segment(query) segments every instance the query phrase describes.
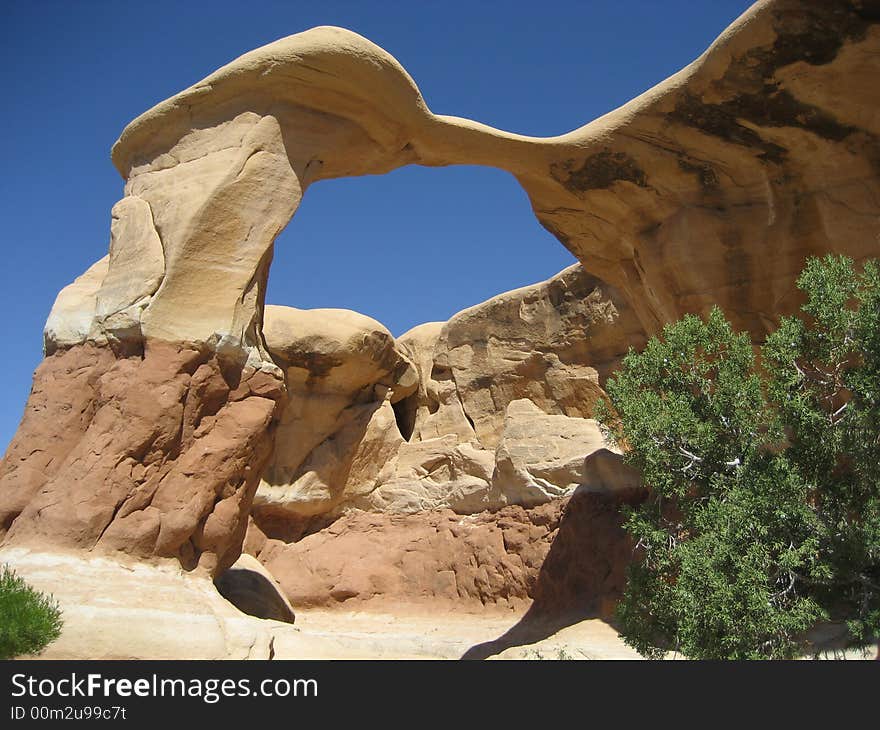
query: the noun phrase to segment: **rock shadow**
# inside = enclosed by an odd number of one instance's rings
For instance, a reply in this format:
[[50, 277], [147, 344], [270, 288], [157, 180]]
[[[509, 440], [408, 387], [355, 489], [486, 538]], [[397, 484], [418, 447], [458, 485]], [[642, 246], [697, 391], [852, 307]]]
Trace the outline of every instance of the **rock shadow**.
[[[243, 613], [262, 619], [270, 619], [288, 623], [295, 623], [295, 614], [277, 586], [268, 577], [252, 567], [236, 564], [215, 579], [214, 584], [221, 596]], [[251, 558], [252, 563], [257, 561]]]
[[486, 659], [512, 647], [532, 644], [547, 638], [566, 627], [587, 619], [598, 618], [614, 625], [611, 619], [614, 607], [624, 588], [627, 566], [632, 558], [633, 544], [622, 527], [623, 518], [619, 509], [625, 504], [635, 505], [644, 498], [643, 490], [631, 489], [613, 494], [579, 489], [572, 495], [560, 522], [559, 528], [530, 593], [533, 601], [529, 609], [514, 626], [496, 639], [473, 646], [464, 653], [461, 659], [470, 660]]

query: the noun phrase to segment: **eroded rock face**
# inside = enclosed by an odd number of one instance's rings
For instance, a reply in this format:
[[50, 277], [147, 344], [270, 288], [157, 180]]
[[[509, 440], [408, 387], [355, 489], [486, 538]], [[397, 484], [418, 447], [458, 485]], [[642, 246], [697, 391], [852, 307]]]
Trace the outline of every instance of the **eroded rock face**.
[[287, 513], [292, 516], [309, 517], [330, 512], [341, 503], [375, 487], [381, 470], [401, 443], [391, 403], [411, 393], [417, 385], [417, 375], [406, 354], [396, 347], [394, 338], [381, 323], [348, 310], [304, 310], [270, 306], [266, 308], [265, 338], [270, 352], [284, 371], [287, 389], [284, 412], [275, 437], [274, 452], [257, 493], [255, 510], [265, 513]]
[[505, 504], [504, 497], [493, 489], [492, 478], [495, 466], [494, 453], [478, 447], [467, 441], [461, 442], [454, 433], [426, 440], [401, 443], [385, 477], [369, 494], [351, 504], [352, 508], [399, 513], [405, 513], [448, 508], [460, 514], [470, 514]]
[[165, 253], [165, 277], [142, 313], [145, 335], [175, 341], [237, 341], [257, 355], [261, 279], [273, 237], [288, 221], [309, 184], [321, 179], [383, 172], [405, 164], [485, 164], [511, 171], [527, 191], [538, 219], [576, 255], [588, 271], [617, 288], [649, 335], [665, 322], [719, 303], [736, 324], [760, 338], [782, 313], [792, 312], [798, 304], [794, 281], [807, 255], [836, 250], [861, 259], [877, 252], [877, 198], [880, 122], [872, 112], [880, 98], [873, 74], [880, 33], [876, 3], [859, 0], [765, 0], [754, 5], [689, 66], [626, 105], [566, 135], [546, 140], [511, 134], [463, 119], [431, 114], [413, 80], [390, 54], [354, 33], [337, 28], [316, 28], [252, 51], [139, 117], [124, 130], [113, 150], [113, 160], [127, 182], [125, 192], [148, 205]]
[[543, 503], [554, 498], [568, 495], [585, 483], [584, 461], [596, 451], [606, 446], [606, 442], [595, 420], [546, 414], [530, 400], [522, 399], [510, 403], [507, 407], [501, 441], [496, 451], [493, 482], [498, 492], [503, 493], [509, 503], [530, 506]]
[[630, 346], [640, 348], [644, 343], [644, 334], [630, 307], [614, 289], [587, 273], [581, 265], [571, 266], [545, 282], [502, 294], [453, 316], [441, 331], [434, 348], [434, 372], [437, 378], [452, 377], [459, 402], [482, 446], [494, 449], [500, 440], [508, 405], [515, 400], [528, 399], [546, 413], [582, 418], [591, 418], [597, 400], [603, 397], [602, 384]]
[[408, 352], [418, 371], [419, 383], [417, 390], [412, 396], [398, 404], [397, 410], [401, 424], [402, 431], [412, 439], [421, 441], [453, 434], [463, 441], [471, 441], [477, 438], [473, 425], [464, 411], [453, 375], [449, 368], [437, 364], [436, 360], [441, 351], [438, 345], [446, 323], [433, 322], [420, 325], [403, 334], [399, 339], [400, 346]]
[[576, 265], [543, 283], [504, 294], [454, 316], [448, 323], [423, 324], [396, 340], [379, 322], [350, 311], [266, 307], [264, 334], [269, 351], [286, 374], [287, 396], [272, 455], [252, 509], [258, 522], [273, 534], [298, 535], [297, 524], [306, 531], [352, 509], [406, 513], [447, 508], [464, 515], [513, 504], [535, 505], [570, 493], [583, 482], [584, 457], [606, 445], [591, 417], [596, 400], [603, 396], [594, 362], [605, 371], [621, 356], [625, 337], [638, 341], [630, 310], [606, 295], [600, 283]]
[[880, 252], [877, 207], [880, 116], [872, 112], [880, 98], [880, 89], [865, 84], [880, 42], [880, 6], [858, 0], [767, 0], [756, 3], [687, 68], [625, 105], [571, 134], [587, 143], [582, 150], [562, 152], [549, 165], [548, 174], [557, 184], [531, 178], [524, 182], [540, 222], [558, 235], [591, 272], [620, 288], [649, 332], [687, 313], [704, 313], [717, 303], [737, 328], [749, 331], [757, 341], [776, 325], [779, 315], [793, 313], [801, 303], [794, 282], [808, 256], [836, 251], [860, 260]]
[[256, 620], [242, 613], [221, 597], [208, 576], [184, 572], [175, 564], [151, 565], [139, 560], [117, 560], [80, 551], [54, 551], [42, 545], [39, 550], [3, 547], [0, 551], [0, 562], [9, 565], [36, 589], [55, 598], [61, 606], [63, 620], [62, 635], [40, 655], [40, 659], [79, 660], [130, 660], [135, 659], [180, 660], [270, 659], [273, 655], [274, 634], [287, 624]]
[[37, 370], [23, 421], [0, 467], [0, 517], [5, 543], [119, 551], [144, 558], [176, 558], [187, 568], [202, 567], [215, 574], [233, 563], [238, 556], [252, 497], [272, 447], [270, 429], [284, 384], [272, 373], [224, 367], [213, 353], [158, 344], [147, 350], [146, 355], [116, 358], [108, 348], [86, 344], [61, 351], [46, 359]]
[[514, 606], [538, 598], [541, 611], [552, 613], [578, 612], [605, 615], [622, 589], [625, 569], [632, 546], [620, 526], [619, 501], [637, 499], [637, 495], [617, 496], [586, 494], [570, 499], [559, 499], [531, 509], [515, 506], [464, 517], [445, 510], [406, 515], [355, 513], [340, 518], [326, 529], [291, 544], [267, 538], [253, 526], [248, 534], [248, 546], [277, 578], [294, 606], [356, 605], [365, 608], [407, 604], [437, 607], [453, 604], [474, 608], [487, 605]]
[[73, 282], [62, 289], [57, 296], [44, 328], [44, 351], [46, 355], [51, 355], [59, 349], [84, 343], [90, 339], [106, 345], [106, 338], [93, 336], [97, 299], [97, 293], [107, 274], [110, 260], [109, 255], [96, 262]]
[[689, 66], [626, 105], [566, 135], [545, 140], [506, 133], [468, 120], [431, 114], [412, 79], [390, 54], [349, 30], [327, 27], [312, 29], [251, 51], [134, 120], [113, 147], [113, 161], [126, 180], [125, 197], [114, 209], [114, 232], [106, 287], [96, 321], [112, 334], [243, 349], [252, 362], [268, 359], [259, 338], [262, 294], [274, 236], [286, 225], [310, 184], [321, 179], [385, 172], [405, 164], [485, 164], [511, 171], [525, 188], [538, 219], [595, 275], [614, 287], [631, 306], [641, 329], [651, 335], [665, 322], [719, 303], [736, 325], [762, 337], [779, 316], [798, 307], [795, 279], [807, 256], [833, 250], [859, 259], [876, 254], [880, 123], [873, 111], [880, 99], [873, 76], [880, 31], [876, 4], [859, 0], [766, 0], [756, 3]]

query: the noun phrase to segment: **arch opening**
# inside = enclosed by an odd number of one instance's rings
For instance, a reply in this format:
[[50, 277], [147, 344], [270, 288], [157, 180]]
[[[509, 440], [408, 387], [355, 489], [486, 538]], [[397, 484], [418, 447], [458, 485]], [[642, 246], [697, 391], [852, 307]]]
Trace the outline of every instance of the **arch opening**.
[[509, 173], [493, 168], [477, 166], [424, 167], [411, 164], [382, 175], [325, 180], [311, 185], [293, 219], [276, 239], [265, 302], [304, 309], [325, 308], [351, 309], [379, 321], [397, 337], [417, 325], [432, 321], [445, 321], [458, 312], [502, 293], [547, 279], [577, 261], [574, 256], [537, 222], [525, 191]]

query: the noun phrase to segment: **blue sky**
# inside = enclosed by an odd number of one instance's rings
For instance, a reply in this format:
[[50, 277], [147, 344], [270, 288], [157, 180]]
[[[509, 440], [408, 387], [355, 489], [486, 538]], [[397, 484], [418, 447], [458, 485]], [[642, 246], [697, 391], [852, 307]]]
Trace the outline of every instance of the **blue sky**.
[[[0, 445], [4, 450], [21, 417], [34, 370], [41, 358], [42, 328], [57, 291], [107, 252], [111, 206], [121, 195], [123, 182], [109, 160], [110, 147], [129, 120], [248, 50], [317, 25], [338, 25], [357, 31], [391, 52], [414, 77], [433, 112], [468, 117], [513, 132], [542, 136], [565, 133], [619, 106], [690, 62], [751, 3], [742, 0], [519, 1], [426, 2], [315, 0], [302, 1], [152, 0], [0, 0], [0, 72], [5, 97], [0, 122], [5, 154], [0, 186], [1, 237], [3, 258], [0, 311], [4, 316]], [[379, 319], [397, 336], [420, 322], [446, 319], [459, 310], [506, 290], [545, 279], [574, 261], [570, 254], [533, 219], [526, 195], [509, 174], [493, 169], [463, 166], [444, 168], [407, 167], [384, 176], [320, 182], [309, 189], [298, 213], [278, 239], [267, 301], [297, 307], [348, 307]]]

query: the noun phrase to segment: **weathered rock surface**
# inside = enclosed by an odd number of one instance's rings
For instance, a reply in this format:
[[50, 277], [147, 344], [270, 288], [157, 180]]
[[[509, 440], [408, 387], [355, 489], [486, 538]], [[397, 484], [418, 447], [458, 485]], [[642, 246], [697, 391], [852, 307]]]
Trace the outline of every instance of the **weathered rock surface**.
[[128, 196], [116, 203], [111, 212], [112, 220], [108, 270], [96, 295], [95, 318], [91, 335], [96, 339], [105, 336], [114, 341], [130, 341], [139, 342], [143, 339], [140, 324], [142, 312], [163, 280], [165, 268], [164, 253], [161, 241], [155, 227], [150, 206], [138, 196]]
[[[461, 605], [441, 603], [416, 610], [409, 606], [377, 602], [374, 610], [352, 612], [336, 609], [312, 609], [299, 612], [296, 625], [244, 615], [222, 598], [207, 577], [188, 574], [171, 565], [149, 565], [139, 561], [118, 561], [77, 551], [64, 553], [8, 548], [0, 549], [0, 563], [8, 564], [38, 590], [52, 595], [61, 605], [64, 621], [61, 637], [39, 655], [40, 659], [94, 660], [169, 659], [410, 659], [414, 658], [639, 659], [608, 624], [583, 612], [558, 614], [531, 608], [523, 610], [465, 610]], [[873, 654], [848, 652], [847, 658], [873, 658]]]
[[70, 347], [87, 341], [93, 330], [96, 312], [97, 293], [107, 274], [110, 260], [109, 255], [96, 262], [72, 283], [62, 289], [57, 296], [44, 328], [44, 353], [50, 355], [60, 348]]
[[348, 310], [300, 310], [287, 307], [267, 306], [263, 331], [269, 351], [284, 371], [287, 390], [284, 411], [275, 437], [273, 453], [255, 498], [255, 511], [305, 517], [327, 513], [343, 502], [375, 487], [381, 470], [403, 440], [397, 431], [391, 402], [411, 393], [417, 386], [417, 373], [404, 352], [395, 346], [395, 340], [384, 326], [372, 319]]
[[56, 552], [41, 546], [39, 551], [8, 547], [0, 550], [0, 563], [8, 564], [34, 588], [54, 597], [61, 606], [64, 622], [60, 638], [49, 645], [39, 657], [47, 659], [86, 659], [115, 660], [142, 659], [268, 659], [272, 657], [273, 627], [287, 625], [257, 620], [240, 612], [220, 596], [209, 577], [185, 572], [173, 564], [152, 565], [132, 560], [121, 561], [87, 554], [82, 551]]
[[880, 122], [872, 112], [880, 98], [873, 80], [880, 30], [875, 3], [858, 0], [762, 0], [742, 15], [694, 63], [624, 106], [563, 136], [541, 139], [506, 133], [465, 119], [431, 114], [412, 79], [390, 54], [349, 30], [322, 26], [249, 52], [131, 122], [113, 147], [113, 160], [126, 181], [125, 200], [116, 207], [109, 277], [100, 319], [148, 338], [244, 349], [252, 360], [268, 359], [259, 337], [262, 295], [274, 237], [289, 221], [309, 184], [323, 179], [385, 172], [403, 165], [485, 164], [511, 171], [527, 191], [537, 217], [595, 275], [614, 287], [630, 305], [641, 329], [650, 334], [666, 321], [719, 304], [737, 325], [759, 336], [798, 304], [794, 282], [806, 256], [833, 250], [860, 259], [877, 253], [880, 230], [877, 213]]
[[349, 310], [335, 309], [302, 310], [291, 307], [267, 305], [264, 312], [263, 335], [274, 360], [286, 370], [289, 387], [297, 386], [304, 390], [315, 390], [322, 393], [339, 393], [348, 396], [360, 393], [364, 388], [382, 385], [395, 391], [393, 401], [410, 394], [417, 385], [417, 374], [405, 354], [395, 347], [394, 337], [382, 324], [364, 315]]
[[546, 414], [528, 399], [512, 401], [508, 406], [501, 439], [495, 455], [496, 464], [493, 479], [496, 490], [503, 495], [508, 503], [532, 506], [546, 502], [553, 498], [568, 495], [585, 483], [585, 458], [605, 446], [605, 441], [595, 420]]
[[380, 484], [363, 498], [352, 503], [352, 507], [367, 510], [406, 513], [447, 508], [461, 514], [470, 514], [507, 504], [503, 495], [497, 493], [492, 486], [492, 476], [494, 469], [494, 453], [467, 442], [460, 442], [455, 433], [426, 440], [401, 443]]
[[607, 448], [600, 448], [589, 454], [584, 461], [581, 477], [581, 486], [577, 487], [582, 491], [612, 493], [623, 493], [640, 488], [643, 484], [640, 473], [635, 469], [623, 463], [623, 457], [613, 449]]
[[539, 611], [549, 614], [577, 612], [606, 614], [623, 585], [624, 573], [632, 547], [620, 526], [619, 501], [637, 499], [639, 492], [614, 496], [586, 493], [567, 499], [558, 499], [531, 509], [515, 506], [463, 517], [445, 509], [408, 515], [358, 512], [343, 516], [326, 529], [289, 544], [266, 537], [252, 524], [247, 541], [248, 547], [277, 578], [292, 604], [298, 607], [367, 604], [371, 606], [412, 604], [437, 607], [447, 603], [476, 608], [487, 605], [518, 606], [532, 599], [540, 600]]
[[644, 342], [643, 332], [631, 309], [615, 290], [584, 271], [581, 265], [573, 265], [544, 282], [504, 293], [455, 315], [443, 327], [434, 349], [434, 371], [437, 377], [450, 377], [462, 408], [482, 446], [494, 449], [499, 443], [508, 405], [515, 400], [528, 399], [546, 413], [588, 418], [592, 416], [596, 401], [604, 395], [601, 386], [630, 346], [640, 348]]
[[[53, 594], [60, 604], [65, 618], [61, 636], [39, 655], [39, 659], [98, 660], [163, 659], [359, 659], [460, 658], [473, 647], [491, 644], [521, 619], [520, 612], [496, 611], [465, 612], [456, 607], [444, 614], [433, 611], [380, 613], [375, 611], [351, 614], [333, 610], [301, 611], [296, 625], [244, 615], [220, 597], [207, 577], [191, 575], [169, 565], [157, 566], [131, 561], [122, 562], [77, 551], [64, 553], [7, 548], [0, 550], [0, 563], [7, 563], [40, 591]], [[561, 651], [574, 658], [638, 658], [604, 621], [588, 619], [556, 631], [527, 636], [527, 641], [505, 642], [497, 650], [502, 658], [558, 658]]]
[[435, 361], [442, 351], [438, 344], [446, 323], [434, 322], [417, 326], [401, 336], [397, 342], [408, 352], [418, 371], [419, 383], [416, 393], [397, 404], [397, 410], [404, 434], [412, 440], [423, 441], [454, 434], [460, 441], [473, 441], [477, 438], [473, 426], [464, 411], [454, 378], [448, 367], [438, 366]]
[[403, 513], [448, 508], [463, 515], [513, 504], [533, 505], [570, 493], [582, 483], [584, 457], [605, 445], [591, 416], [596, 399], [603, 396], [594, 359], [605, 372], [622, 354], [624, 342], [640, 340], [629, 309], [606, 295], [600, 283], [576, 265], [545, 282], [506, 293], [454, 316], [448, 323], [422, 324], [396, 341], [380, 323], [351, 311], [266, 307], [264, 333], [269, 352], [286, 374], [287, 396], [271, 460], [254, 500], [254, 517], [273, 534], [296, 534], [295, 523], [306, 531], [350, 509]]
[[[308, 185], [320, 179], [383, 172], [404, 164], [486, 164], [511, 171], [527, 191], [537, 216], [593, 273], [621, 290], [647, 332], [686, 312], [702, 312], [715, 303], [759, 337], [779, 315], [797, 306], [794, 281], [806, 255], [832, 250], [862, 258], [877, 252], [877, 189], [880, 122], [870, 111], [880, 99], [880, 92], [871, 81], [880, 31], [875, 4], [852, 0], [767, 0], [756, 3], [687, 68], [619, 109], [559, 138], [539, 139], [502, 132], [468, 120], [431, 114], [412, 79], [388, 53], [354, 33], [336, 28], [316, 28], [250, 52], [130, 123], [114, 147], [113, 160], [127, 181], [126, 192], [148, 203], [166, 253], [166, 277], [143, 314], [145, 334], [166, 339], [204, 341], [228, 334], [256, 347], [249, 322], [259, 320], [256, 291], [272, 236], [286, 224]], [[199, 300], [199, 313], [180, 316]]]
[[0, 523], [5, 543], [119, 551], [141, 557], [176, 557], [185, 568], [200, 566], [213, 574], [222, 571], [237, 559], [253, 495], [271, 450], [271, 426], [283, 385], [273, 373], [228, 367], [212, 353], [156, 344], [143, 355], [116, 358], [108, 348], [87, 344], [66, 349], [46, 359], [37, 370], [23, 421], [0, 466]]

